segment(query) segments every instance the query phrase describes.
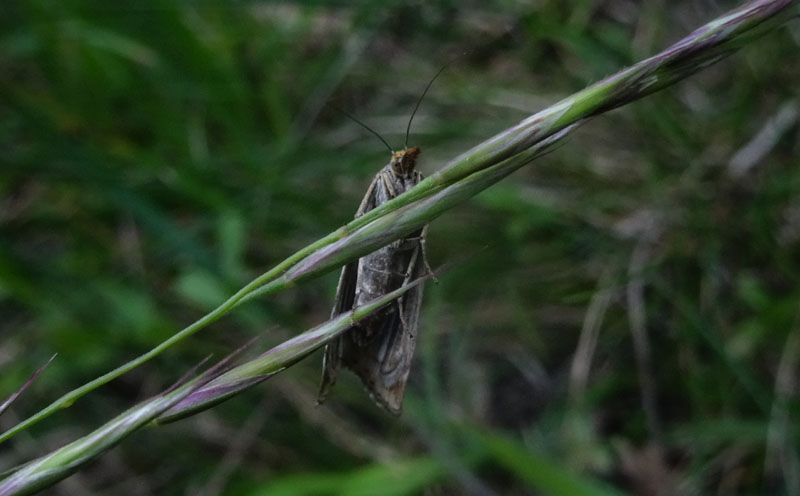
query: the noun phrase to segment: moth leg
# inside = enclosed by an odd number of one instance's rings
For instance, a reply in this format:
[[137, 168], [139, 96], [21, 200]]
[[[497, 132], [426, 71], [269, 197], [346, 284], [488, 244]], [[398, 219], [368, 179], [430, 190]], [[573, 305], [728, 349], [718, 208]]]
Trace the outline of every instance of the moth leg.
[[396, 300], [398, 313], [399, 318], [404, 331], [410, 332], [410, 328], [404, 316], [404, 310], [402, 301], [403, 297], [402, 296]]
[[430, 266], [427, 255], [426, 244], [428, 226], [427, 224], [423, 227], [421, 236], [419, 241], [423, 264], [427, 273], [431, 276], [432, 281], [437, 284], [439, 282]]
[[418, 240], [418, 251], [416, 248], [412, 258], [408, 270], [405, 275], [407, 276], [406, 283], [411, 281], [410, 277], [416, 264], [416, 260], [419, 252], [421, 252], [422, 260], [426, 272], [436, 284], [439, 282], [430, 266], [427, 255], [426, 244], [428, 225], [425, 225], [419, 237], [406, 239], [414, 239]]
[[[414, 250], [404, 275], [403, 285], [405, 286], [411, 282], [415, 274], [419, 256], [421, 252], [421, 247], [419, 244]], [[404, 316], [405, 313], [403, 305], [403, 300], [406, 296], [404, 295], [395, 300], [397, 304], [398, 315], [404, 331], [409, 332], [411, 331], [410, 327]]]
[[414, 250], [410, 259], [407, 267], [403, 275], [404, 277], [403, 286], [411, 282], [415, 274], [419, 256], [420, 254], [420, 244], [414, 247]]

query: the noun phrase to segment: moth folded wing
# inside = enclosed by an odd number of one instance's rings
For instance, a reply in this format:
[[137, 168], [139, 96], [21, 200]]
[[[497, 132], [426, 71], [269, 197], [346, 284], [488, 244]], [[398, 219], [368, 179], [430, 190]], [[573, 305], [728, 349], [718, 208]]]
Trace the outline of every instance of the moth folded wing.
[[[323, 371], [317, 403], [319, 404], [323, 402], [331, 388], [335, 383], [337, 374], [343, 362], [343, 357], [353, 345], [351, 337], [353, 333], [353, 325], [325, 346], [323, 361]], [[335, 303], [331, 315], [333, 317], [352, 310], [355, 305], [359, 263], [355, 261], [345, 265], [342, 270], [337, 288]], [[354, 217], [358, 218], [374, 208], [380, 203], [384, 202], [387, 193], [382, 174], [388, 165], [374, 177]]]
[[396, 415], [400, 413], [400, 403], [395, 398], [395, 394], [387, 391], [384, 386], [383, 375], [380, 371], [383, 363], [379, 360], [379, 350], [387, 348], [387, 341], [393, 341], [398, 334], [401, 326], [396, 305], [391, 305], [373, 314], [373, 319], [368, 325], [369, 329], [358, 329], [353, 332], [363, 331], [360, 335], [354, 336], [357, 341], [350, 336], [345, 338], [342, 350], [342, 364], [357, 375], [372, 399], [392, 413]]
[[[379, 350], [380, 367], [379, 371], [380, 381], [384, 395], [380, 402], [392, 412], [399, 413], [401, 409], [406, 385], [411, 367], [419, 332], [419, 319], [423, 293], [423, 285], [419, 285], [406, 293], [399, 299], [397, 319], [400, 323], [395, 327], [393, 335], [389, 335], [384, 349]], [[408, 280], [412, 280], [422, 275], [422, 263], [416, 263]]]
[[[341, 367], [343, 350], [345, 346], [345, 338], [352, 328], [350, 327], [325, 346], [323, 358], [323, 372], [317, 401], [318, 405], [325, 401], [326, 397], [336, 380], [337, 373]], [[353, 262], [344, 266], [340, 275], [334, 307], [331, 314], [331, 318], [351, 310], [354, 304], [356, 288], [357, 262]]]
[[[417, 338], [419, 314], [422, 297], [422, 285], [408, 291], [394, 303], [376, 313], [367, 325], [368, 329], [359, 329], [353, 332], [361, 332], [362, 342], [358, 345], [352, 341], [352, 334], [345, 338], [342, 357], [342, 363], [359, 377], [372, 398], [380, 405], [397, 416], [401, 413], [405, 387], [407, 382]], [[418, 268], [420, 264], [416, 264], [411, 274], [406, 278], [405, 283], [418, 276]]]

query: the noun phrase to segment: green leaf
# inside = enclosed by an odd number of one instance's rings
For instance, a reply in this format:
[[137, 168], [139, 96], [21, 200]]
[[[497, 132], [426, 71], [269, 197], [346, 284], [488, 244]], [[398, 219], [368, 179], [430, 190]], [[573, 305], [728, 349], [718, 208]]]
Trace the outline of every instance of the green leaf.
[[445, 475], [444, 469], [438, 461], [428, 456], [414, 459], [371, 465], [346, 473], [306, 473], [292, 475], [280, 478], [250, 493], [251, 495], [288, 496], [317, 496], [328, 495], [351, 496], [372, 496], [378, 494], [385, 496], [399, 496], [419, 494], [421, 490]]
[[545, 495], [556, 496], [620, 496], [624, 494], [597, 480], [571, 472], [560, 465], [524, 447], [518, 443], [495, 434], [481, 433], [477, 437], [497, 463], [515, 475], [532, 489], [540, 491]]

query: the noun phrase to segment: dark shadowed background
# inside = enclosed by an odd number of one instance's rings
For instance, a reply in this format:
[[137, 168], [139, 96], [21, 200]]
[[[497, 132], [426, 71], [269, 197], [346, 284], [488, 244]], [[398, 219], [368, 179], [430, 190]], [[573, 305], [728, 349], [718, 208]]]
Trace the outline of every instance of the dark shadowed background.
[[[800, 361], [800, 102], [800, 30], [795, 22], [675, 87], [591, 121], [560, 148], [431, 224], [427, 249], [433, 266], [473, 253], [426, 288], [419, 345], [402, 417], [395, 418], [373, 405], [354, 376], [343, 372], [326, 405], [315, 407], [321, 352], [242, 395], [188, 420], [139, 433], [87, 469], [50, 490], [64, 495], [347, 495], [576, 495], [576, 485], [599, 494], [800, 494], [797, 384]], [[409, 144], [423, 148], [419, 168], [430, 174], [451, 158], [536, 111], [664, 47], [734, 6], [733, 1], [337, 2], [183, 1], [131, 2], [16, 0], [0, 5], [0, 396], [8, 395], [55, 352], [58, 358], [0, 421], [3, 430], [70, 390], [149, 349], [211, 309], [252, 278], [351, 219], [370, 180], [390, 158], [382, 143], [331, 107], [355, 114], [400, 149], [411, 110], [426, 84], [442, 65], [457, 57], [434, 84], [415, 119]], [[160, 392], [210, 352], [219, 358], [259, 334], [254, 351], [265, 349], [328, 319], [337, 277], [333, 274], [251, 304], [0, 447], [0, 470], [47, 452], [87, 432], [139, 400]]]

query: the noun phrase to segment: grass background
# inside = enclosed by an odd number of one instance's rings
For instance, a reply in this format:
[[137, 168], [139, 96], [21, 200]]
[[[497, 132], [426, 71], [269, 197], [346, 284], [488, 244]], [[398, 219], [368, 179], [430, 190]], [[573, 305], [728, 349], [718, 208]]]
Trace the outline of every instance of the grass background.
[[[797, 97], [800, 35], [796, 22], [675, 87], [591, 121], [558, 150], [432, 223], [428, 245], [432, 265], [481, 250], [426, 289], [419, 347], [402, 418], [394, 418], [374, 406], [352, 374], [343, 374], [325, 406], [315, 407], [321, 353], [211, 411], [170, 426], [145, 431], [51, 491], [55, 494], [233, 494], [237, 495], [396, 494], [800, 494], [797, 385], [800, 254], [800, 134]], [[552, 102], [663, 48], [733, 6], [736, 2], [395, 2], [381, 3], [168, 1], [132, 3], [17, 1], [0, 5], [0, 397], [10, 393], [55, 351], [60, 356], [0, 421], [5, 429], [63, 393], [145, 351], [209, 310], [251, 278], [350, 219], [374, 173], [389, 160], [383, 145], [328, 104], [355, 114], [400, 148], [410, 112], [425, 85], [442, 64], [459, 57], [435, 83], [415, 120], [409, 145], [422, 146], [421, 171], [429, 174], [457, 154]], [[169, 352], [0, 447], [0, 467], [6, 468], [61, 445], [166, 386], [209, 352], [221, 356], [258, 334], [264, 349], [328, 318], [337, 277], [333, 275], [247, 306]]]

